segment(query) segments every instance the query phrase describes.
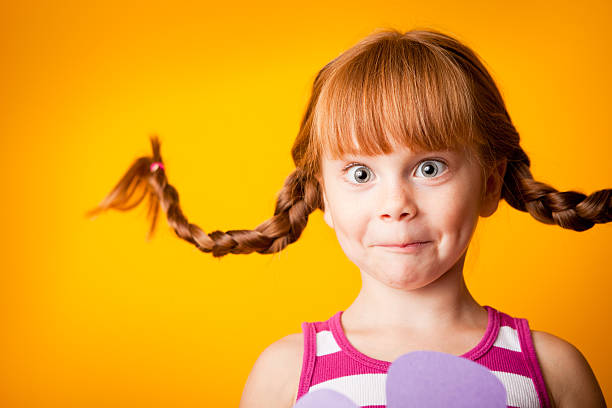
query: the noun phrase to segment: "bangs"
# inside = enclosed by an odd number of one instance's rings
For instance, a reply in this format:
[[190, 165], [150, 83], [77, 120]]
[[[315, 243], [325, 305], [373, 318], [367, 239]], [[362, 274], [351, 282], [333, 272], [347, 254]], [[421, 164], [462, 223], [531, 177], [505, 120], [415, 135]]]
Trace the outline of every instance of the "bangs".
[[475, 117], [473, 90], [471, 80], [446, 51], [415, 41], [404, 41], [400, 38], [386, 38], [362, 49], [360, 55], [346, 55], [346, 62], [338, 61], [322, 88], [313, 113], [312, 146], [319, 151], [313, 152], [316, 157], [326, 156], [335, 159], [340, 159], [346, 155], [371, 155], [390, 154], [398, 145], [416, 151], [462, 150], [471, 158], [475, 147], [484, 144], [474, 127]]

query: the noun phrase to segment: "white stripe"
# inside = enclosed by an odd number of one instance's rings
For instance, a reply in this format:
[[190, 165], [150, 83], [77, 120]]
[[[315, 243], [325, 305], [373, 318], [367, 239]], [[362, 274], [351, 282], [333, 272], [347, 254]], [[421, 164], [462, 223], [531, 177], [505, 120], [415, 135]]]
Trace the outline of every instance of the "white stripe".
[[[346, 396], [359, 406], [376, 405], [386, 405], [386, 393], [385, 386], [387, 374], [383, 373], [374, 373], [370, 374], [359, 374], [340, 377], [323, 382], [310, 387], [308, 393], [320, 389], [330, 389], [338, 392]], [[531, 378], [517, 374], [500, 371], [489, 370], [503, 383], [507, 394], [506, 405], [522, 408], [541, 408], [539, 404], [539, 400], [535, 386]]]
[[359, 406], [376, 405], [386, 405], [386, 398], [385, 385], [387, 373], [373, 373], [371, 374], [359, 374], [340, 377], [323, 382], [310, 387], [309, 392], [321, 389], [330, 389], [338, 392], [346, 396]]
[[494, 346], [508, 349], [520, 352], [521, 350], [519, 338], [517, 330], [509, 326], [500, 326], [499, 333], [493, 345]]
[[316, 334], [316, 356], [320, 356], [329, 354], [337, 352], [341, 350], [341, 349], [335, 340], [331, 331], [327, 330], [322, 330]]
[[507, 396], [507, 405], [522, 408], [540, 408], [538, 395], [533, 382], [531, 378], [517, 374], [499, 371], [496, 371], [490, 370], [503, 384], [506, 390]]

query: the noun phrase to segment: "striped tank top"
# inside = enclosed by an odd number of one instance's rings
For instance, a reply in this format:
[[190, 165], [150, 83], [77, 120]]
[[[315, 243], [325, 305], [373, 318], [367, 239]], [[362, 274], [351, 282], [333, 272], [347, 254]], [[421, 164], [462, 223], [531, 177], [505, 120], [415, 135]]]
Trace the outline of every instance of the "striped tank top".
[[[386, 408], [385, 380], [387, 371], [392, 362], [374, 359], [360, 352], [351, 345], [344, 334], [340, 319], [343, 312], [341, 310], [325, 322], [302, 322], [304, 338], [304, 351], [302, 369], [298, 388], [297, 399], [309, 392], [324, 388], [335, 390], [350, 398], [354, 403], [363, 408]], [[507, 393], [507, 408], [551, 408], [550, 403], [532, 341], [530, 329], [526, 319], [512, 317], [489, 306], [484, 306], [488, 312], [488, 324], [484, 336], [474, 348], [461, 356], [487, 367], [503, 384]]]

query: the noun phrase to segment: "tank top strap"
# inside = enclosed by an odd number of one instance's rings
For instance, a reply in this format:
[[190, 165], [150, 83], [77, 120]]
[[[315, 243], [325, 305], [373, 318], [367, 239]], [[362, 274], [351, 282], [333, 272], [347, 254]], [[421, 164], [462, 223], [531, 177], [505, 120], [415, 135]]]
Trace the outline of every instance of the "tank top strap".
[[316, 353], [316, 328], [315, 323], [303, 322], [302, 324], [302, 328], [304, 339], [304, 348], [302, 366], [297, 396], [297, 400], [309, 391], [314, 368]]
[[513, 318], [517, 330], [521, 348], [525, 357], [528, 369], [533, 380], [540, 402], [540, 406], [546, 408], [552, 407], [548, 394], [546, 390], [544, 381], [540, 366], [535, 352], [535, 348], [533, 344], [531, 332], [527, 319], [523, 318]]

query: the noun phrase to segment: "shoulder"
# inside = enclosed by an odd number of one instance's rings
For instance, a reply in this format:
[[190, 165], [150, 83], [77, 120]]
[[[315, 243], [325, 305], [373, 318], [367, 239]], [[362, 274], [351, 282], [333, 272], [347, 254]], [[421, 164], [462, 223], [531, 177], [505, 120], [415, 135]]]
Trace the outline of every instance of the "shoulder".
[[592, 369], [583, 355], [574, 345], [563, 339], [547, 332], [532, 330], [532, 337], [536, 354], [549, 395], [553, 401], [553, 407], [560, 408], [579, 406], [584, 407], [606, 407], [603, 395]]
[[258, 357], [247, 379], [243, 392], [239, 408], [257, 408], [261, 407], [272, 408], [289, 408], [293, 406], [297, 395], [297, 390], [301, 373], [303, 352], [303, 333], [294, 333], [286, 336], [269, 345]]

